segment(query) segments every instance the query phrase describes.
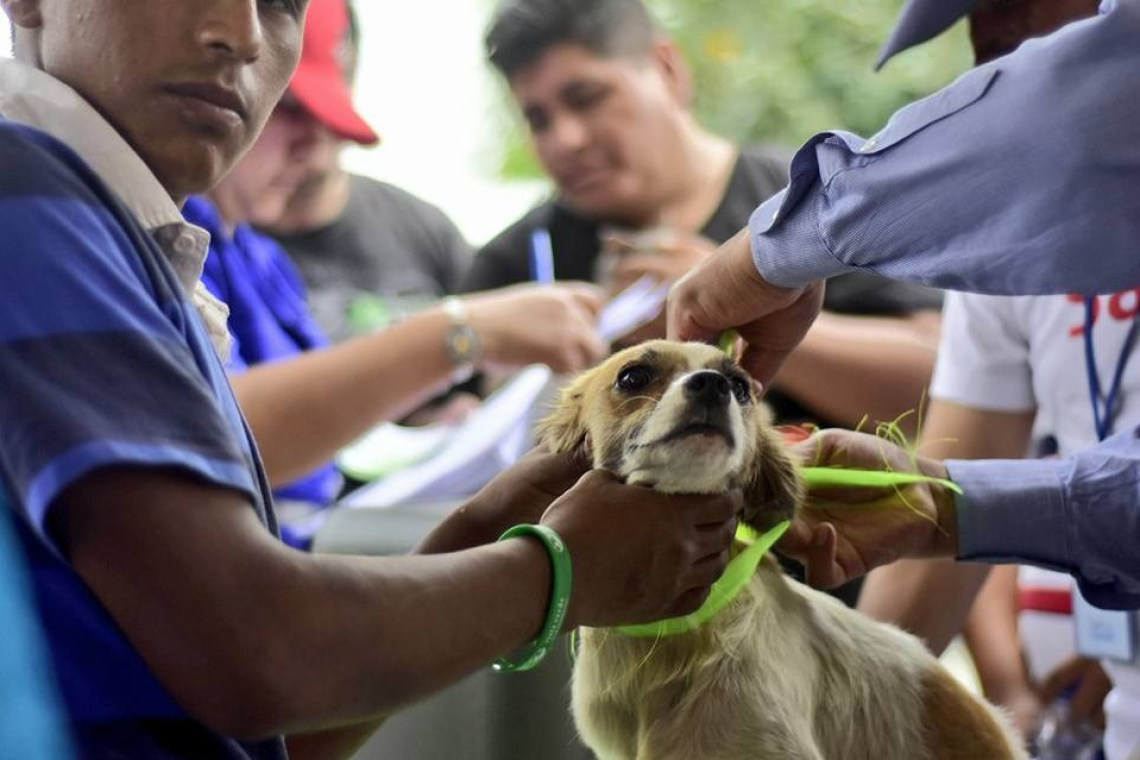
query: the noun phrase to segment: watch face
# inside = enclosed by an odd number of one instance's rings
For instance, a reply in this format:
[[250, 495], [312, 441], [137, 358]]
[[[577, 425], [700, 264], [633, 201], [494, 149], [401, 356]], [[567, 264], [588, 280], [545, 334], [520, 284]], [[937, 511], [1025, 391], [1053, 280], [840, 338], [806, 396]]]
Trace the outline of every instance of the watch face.
[[452, 338], [452, 346], [454, 353], [468, 360], [473, 352], [474, 346], [473, 335], [469, 329], [460, 328], [456, 330]]
[[478, 360], [480, 346], [477, 334], [470, 326], [464, 324], [452, 327], [447, 336], [447, 347], [452, 360], [458, 365], [471, 364]]

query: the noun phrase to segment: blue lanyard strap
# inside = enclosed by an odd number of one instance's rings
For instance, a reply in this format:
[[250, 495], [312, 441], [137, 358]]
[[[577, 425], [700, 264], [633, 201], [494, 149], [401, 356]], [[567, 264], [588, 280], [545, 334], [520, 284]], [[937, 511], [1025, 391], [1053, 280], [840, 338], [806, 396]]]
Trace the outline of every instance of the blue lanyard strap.
[[1118, 397], [1124, 369], [1134, 346], [1140, 320], [1135, 315], [1125, 339], [1113, 373], [1112, 381], [1107, 394], [1103, 396], [1103, 415], [1102, 411], [1102, 394], [1099, 374], [1096, 363], [1093, 335], [1093, 327], [1096, 314], [1096, 306], [1095, 297], [1085, 298], [1086, 316], [1083, 330], [1084, 335], [1086, 367], [1095, 428], [1099, 440], [1103, 441], [1111, 435], [1116, 414], [1118, 410]]

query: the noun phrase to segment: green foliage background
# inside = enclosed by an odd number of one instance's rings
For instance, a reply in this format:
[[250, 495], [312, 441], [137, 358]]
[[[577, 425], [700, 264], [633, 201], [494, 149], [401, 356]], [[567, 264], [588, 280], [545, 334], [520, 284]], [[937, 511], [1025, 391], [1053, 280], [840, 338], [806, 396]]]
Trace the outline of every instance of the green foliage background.
[[[876, 132], [896, 109], [943, 86], [969, 67], [971, 61], [964, 23], [936, 40], [897, 56], [877, 74], [871, 70], [880, 47], [887, 37], [903, 0], [646, 0], [663, 27], [679, 42], [693, 71], [697, 94], [696, 110], [701, 121], [716, 132], [741, 142], [773, 143], [796, 147], [818, 131], [841, 127], [867, 136]], [[507, 179], [539, 176], [517, 119], [504, 130], [500, 173]]]

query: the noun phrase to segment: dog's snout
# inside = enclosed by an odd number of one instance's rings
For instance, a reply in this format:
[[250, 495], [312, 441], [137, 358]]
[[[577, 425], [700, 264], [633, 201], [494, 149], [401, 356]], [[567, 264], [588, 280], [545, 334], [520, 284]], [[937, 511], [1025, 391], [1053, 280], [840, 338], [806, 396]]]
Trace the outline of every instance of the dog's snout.
[[698, 372], [690, 376], [684, 383], [684, 391], [687, 399], [713, 405], [720, 405], [727, 404], [731, 394], [731, 388], [728, 379], [720, 373], [712, 370]]

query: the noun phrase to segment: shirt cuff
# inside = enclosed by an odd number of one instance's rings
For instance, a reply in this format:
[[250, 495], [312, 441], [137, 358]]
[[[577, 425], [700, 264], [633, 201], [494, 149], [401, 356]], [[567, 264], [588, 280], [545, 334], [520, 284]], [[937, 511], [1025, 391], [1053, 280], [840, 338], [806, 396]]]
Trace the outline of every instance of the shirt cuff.
[[1067, 572], [1074, 570], [1068, 531], [1069, 527], [1063, 490], [1064, 462], [1041, 460], [956, 461], [948, 460], [946, 464], [950, 477], [965, 492], [957, 497], [958, 559], [1002, 563], [1020, 562]]
[[809, 189], [799, 202], [787, 202], [788, 191], [781, 192], [760, 206], [751, 216], [750, 225], [753, 259], [759, 273], [770, 284], [785, 288], [798, 288], [853, 269], [838, 260], [825, 245], [819, 231], [814, 189]]

